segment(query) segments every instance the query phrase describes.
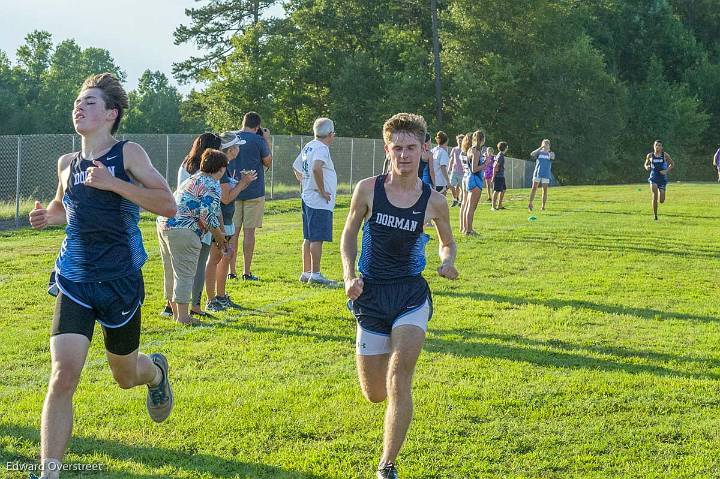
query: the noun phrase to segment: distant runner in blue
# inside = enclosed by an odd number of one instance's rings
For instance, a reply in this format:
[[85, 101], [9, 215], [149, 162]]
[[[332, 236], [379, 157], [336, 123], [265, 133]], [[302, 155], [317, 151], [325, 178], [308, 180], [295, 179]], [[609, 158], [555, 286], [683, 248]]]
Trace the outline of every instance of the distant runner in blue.
[[713, 157], [713, 165], [717, 170], [718, 176], [718, 180], [716, 181], [720, 182], [720, 145], [718, 145], [718, 148]]
[[533, 174], [533, 180], [528, 207], [528, 211], [532, 212], [534, 198], [538, 187], [542, 185], [542, 201], [541, 210], [545, 211], [548, 194], [548, 188], [550, 183], [552, 163], [555, 158], [555, 153], [550, 150], [550, 139], [543, 139], [539, 148], [531, 152], [530, 156], [536, 160], [535, 168]]
[[[365, 398], [375, 403], [388, 399], [384, 428], [384, 449], [376, 475], [377, 479], [397, 479], [396, 458], [403, 443], [412, 418], [412, 375], [425, 339], [428, 322], [432, 314], [432, 300], [428, 284], [421, 274], [426, 266], [425, 249], [428, 239], [423, 226], [430, 220], [434, 221], [439, 240], [440, 265], [438, 274], [449, 279], [457, 279], [458, 273], [454, 266], [456, 247], [449, 221], [449, 207], [444, 196], [419, 179], [417, 174], [427, 128], [424, 118], [415, 114], [399, 113], [386, 121], [383, 128], [384, 148], [390, 159], [390, 171], [386, 174], [361, 180], [356, 186], [341, 241], [341, 248], [346, 294], [350, 300], [348, 304], [357, 320], [356, 359], [360, 385]], [[362, 224], [362, 252], [358, 264], [361, 277], [356, 275], [357, 239]]]
[[666, 198], [667, 176], [669, 172], [674, 166], [673, 162], [669, 155], [664, 150], [663, 144], [661, 140], [656, 140], [653, 145], [653, 152], [647, 154], [644, 165], [644, 168], [651, 173], [648, 179], [651, 187], [653, 213], [655, 220], [658, 220], [658, 203], [664, 203]]
[[[173, 217], [176, 213], [175, 201], [166, 180], [156, 171], [142, 147], [134, 143], [115, 140], [114, 135], [128, 105], [128, 96], [117, 79], [108, 72], [91, 76], [85, 80], [75, 101], [72, 113], [73, 124], [82, 141], [81, 151], [62, 155], [57, 162], [58, 184], [55, 198], [44, 208], [37, 200], [29, 219], [33, 228], [42, 229], [49, 225], [67, 224], [66, 235], [56, 261], [49, 290], [56, 298], [50, 341], [52, 367], [48, 389], [43, 408], [40, 433], [42, 479], [57, 479], [62, 469], [62, 460], [71, 435], [73, 420], [73, 396], [78, 385], [93, 334], [95, 322], [99, 323], [103, 332], [106, 356], [115, 381], [123, 389], [147, 385], [146, 406], [151, 419], [159, 423], [168, 417], [173, 407], [173, 396], [168, 377], [168, 362], [162, 354], [145, 355], [139, 352], [141, 315], [144, 287], [141, 269], [147, 258], [138, 224], [140, 208], [158, 215]], [[104, 413], [100, 411], [96, 418], [101, 421]]]

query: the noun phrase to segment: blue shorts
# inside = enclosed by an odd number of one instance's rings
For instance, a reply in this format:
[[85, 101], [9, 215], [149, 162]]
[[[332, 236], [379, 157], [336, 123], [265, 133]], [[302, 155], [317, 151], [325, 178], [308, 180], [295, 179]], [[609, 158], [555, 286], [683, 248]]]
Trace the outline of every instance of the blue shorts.
[[133, 315], [140, 309], [145, 297], [144, 282], [141, 269], [132, 274], [113, 280], [98, 282], [76, 282], [68, 280], [55, 272], [51, 274], [48, 291], [51, 295], [57, 296], [60, 291], [66, 297], [82, 307], [93, 311], [95, 319], [103, 326], [109, 328], [118, 328], [123, 326], [132, 319]]
[[484, 185], [484, 180], [482, 176], [481, 177], [482, 172], [477, 174], [471, 174], [468, 179], [467, 186], [467, 191], [471, 191], [476, 188], [482, 190]]
[[131, 353], [140, 347], [141, 306], [144, 299], [144, 284], [141, 270], [131, 275], [113, 280], [101, 282], [74, 282], [52, 273], [48, 291], [56, 297], [51, 336], [66, 334], [80, 334], [92, 340], [95, 322], [101, 324], [106, 350], [110, 353], [123, 356]]
[[309, 208], [301, 199], [302, 205], [302, 213], [303, 239], [310, 241], [316, 241], [331, 242], [333, 229], [333, 212], [330, 210]]
[[404, 316], [422, 308], [427, 302], [429, 306], [428, 321], [432, 315], [432, 301], [429, 286], [425, 279], [421, 276], [416, 276], [390, 283], [376, 283], [365, 279], [362, 294], [354, 301], [349, 302], [348, 306], [355, 317], [360, 328], [376, 335], [389, 336], [395, 323]]
[[667, 177], [662, 175], [651, 175], [648, 180], [649, 183], [657, 185], [658, 189], [663, 191], [666, 190], [667, 182]]

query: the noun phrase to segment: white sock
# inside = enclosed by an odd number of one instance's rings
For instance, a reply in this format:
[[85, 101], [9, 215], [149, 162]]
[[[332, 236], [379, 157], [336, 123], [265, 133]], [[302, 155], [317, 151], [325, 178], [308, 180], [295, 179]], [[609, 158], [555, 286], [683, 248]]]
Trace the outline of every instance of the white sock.
[[161, 383], [163, 376], [162, 369], [161, 371], [160, 367], [153, 363], [156, 369], [156, 371], [155, 375], [153, 379], [149, 385], [151, 387], [155, 387], [159, 385]]
[[42, 479], [59, 479], [60, 475], [61, 463], [58, 459], [48, 458], [43, 461], [42, 468]]

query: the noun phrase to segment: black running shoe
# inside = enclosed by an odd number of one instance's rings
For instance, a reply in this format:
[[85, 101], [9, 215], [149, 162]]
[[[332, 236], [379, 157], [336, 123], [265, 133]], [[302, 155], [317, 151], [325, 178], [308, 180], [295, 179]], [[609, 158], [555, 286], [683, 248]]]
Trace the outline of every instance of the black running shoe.
[[233, 273], [229, 273], [227, 276], [227, 279], [232, 280], [237, 280], [238, 278], [238, 276], [237, 275]]
[[229, 308], [236, 309], [242, 309], [242, 307], [238, 304], [234, 302], [233, 302], [228, 294], [227, 294], [223, 296], [217, 296], [216, 299], [225, 309]]
[[249, 274], [244, 274], [242, 275], [242, 279], [248, 281], [258, 281], [259, 279], [259, 278], [251, 273]]
[[385, 465], [378, 470], [376, 475], [377, 479], [398, 479], [398, 475], [396, 467], [393, 463], [390, 463]]
[[173, 392], [168, 377], [169, 367], [166, 358], [161, 353], [153, 353], [148, 357], [162, 370], [162, 378], [160, 383], [156, 386], [152, 386], [148, 385], [148, 392], [146, 402], [146, 406], [151, 419], [156, 422], [163, 422], [170, 414], [174, 404]]

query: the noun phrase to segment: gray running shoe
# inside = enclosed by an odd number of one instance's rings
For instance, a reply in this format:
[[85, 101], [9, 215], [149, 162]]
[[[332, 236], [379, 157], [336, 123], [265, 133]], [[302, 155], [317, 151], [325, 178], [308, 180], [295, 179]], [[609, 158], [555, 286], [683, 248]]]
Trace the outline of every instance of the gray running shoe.
[[173, 316], [173, 312], [170, 306], [166, 305], [164, 309], [160, 312], [160, 316], [165, 317], [171, 317]]
[[152, 361], [161, 369], [163, 377], [159, 385], [152, 387], [148, 385], [148, 393], [146, 401], [148, 412], [152, 420], [159, 423], [165, 420], [170, 414], [174, 405], [173, 392], [168, 378], [169, 368], [168, 363], [165, 357], [159, 353], [154, 353], [149, 356]]
[[399, 477], [395, 465], [391, 463], [385, 465], [378, 470], [376, 475], [377, 479], [398, 479]]
[[320, 273], [313, 273], [308, 280], [308, 284], [314, 284], [324, 286], [330, 288], [335, 288], [339, 287], [339, 283], [335, 281], [326, 278]]
[[206, 309], [213, 312], [217, 312], [225, 310], [226, 308], [219, 299], [220, 298], [216, 297], [207, 302], [206, 307]]
[[236, 309], [242, 309], [242, 307], [238, 304], [232, 301], [227, 292], [225, 296], [217, 296], [216, 299], [224, 308], [225, 309], [229, 308]]
[[299, 281], [302, 283], [308, 283], [311, 273], [306, 272], [302, 272], [299, 278]]

